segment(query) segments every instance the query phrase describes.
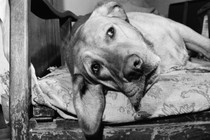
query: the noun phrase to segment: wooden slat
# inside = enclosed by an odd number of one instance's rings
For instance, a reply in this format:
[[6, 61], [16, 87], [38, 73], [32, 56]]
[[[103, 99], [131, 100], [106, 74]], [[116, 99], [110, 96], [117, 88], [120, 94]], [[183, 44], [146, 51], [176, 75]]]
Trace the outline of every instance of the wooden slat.
[[[72, 19], [69, 18], [66, 22], [64, 22], [60, 28], [61, 43], [62, 44], [65, 42], [66, 42], [67, 39], [71, 39], [69, 38], [70, 36], [70, 34], [72, 30]], [[65, 65], [65, 52], [64, 45], [63, 45], [60, 46], [61, 60], [61, 65]]]
[[55, 111], [51, 108], [44, 106], [33, 106], [33, 117], [37, 117], [35, 118], [40, 117], [51, 117], [55, 116]]
[[10, 134], [10, 130], [8, 126], [7, 128], [1, 129], [0, 130], [0, 140], [9, 140]]
[[208, 19], [208, 34], [209, 32], [208, 36], [210, 39], [210, 10], [207, 11]]
[[[103, 140], [109, 140], [122, 139], [133, 140], [137, 139], [146, 140], [157, 140], [161, 139], [174, 140], [180, 139], [179, 140], [193, 139], [197, 140], [204, 139], [210, 139], [210, 114], [208, 110], [203, 112], [186, 114], [185, 115], [181, 115], [165, 117], [153, 119], [143, 120], [138, 122], [119, 124], [104, 124], [103, 136]], [[35, 119], [31, 118], [29, 123], [30, 127], [30, 135], [29, 133], [30, 140], [39, 140], [43, 139], [48, 140], [55, 140], [59, 139], [66, 140], [75, 140], [73, 139], [84, 140], [83, 134], [81, 130], [78, 125], [77, 121], [61, 119], [54, 119], [53, 122], [44, 122], [38, 123]]]
[[29, 118], [28, 114], [29, 96], [29, 89], [30, 91], [29, 85], [30, 79], [29, 81], [28, 72], [28, 64], [30, 59], [28, 57], [28, 15], [30, 0], [12, 0], [10, 1], [11, 7], [11, 37], [10, 70], [10, 113], [11, 135], [11, 140], [28, 140], [28, 122]]
[[[195, 122], [191, 122], [157, 123], [153, 123], [149, 124], [139, 123], [131, 125], [117, 125], [105, 126], [103, 132], [103, 140], [125, 140], [123, 139], [130, 140], [185, 140], [206, 140], [210, 139], [210, 121], [193, 121]], [[65, 140], [84, 140], [83, 134], [76, 121], [60, 120], [56, 120], [52, 122], [48, 123], [47, 122], [43, 123], [37, 123], [34, 121], [32, 119], [30, 124], [32, 128], [30, 132], [30, 140], [43, 140], [41, 139], [50, 140], [56, 140], [60, 139]]]
[[[60, 34], [59, 19], [43, 19], [39, 17], [31, 12], [29, 14], [29, 37], [30, 43], [29, 41], [30, 50], [29, 50], [31, 58], [31, 61], [34, 66], [36, 70], [36, 76], [41, 77], [47, 74], [48, 73], [47, 69], [51, 66], [60, 66], [61, 64], [60, 49]], [[49, 0], [49, 3], [56, 6], [56, 1], [59, 1], [57, 0]], [[39, 7], [37, 4], [35, 8], [39, 9]], [[47, 13], [47, 9], [46, 11], [42, 11], [42, 13]], [[41, 5], [40, 5], [41, 8], [43, 6]]]

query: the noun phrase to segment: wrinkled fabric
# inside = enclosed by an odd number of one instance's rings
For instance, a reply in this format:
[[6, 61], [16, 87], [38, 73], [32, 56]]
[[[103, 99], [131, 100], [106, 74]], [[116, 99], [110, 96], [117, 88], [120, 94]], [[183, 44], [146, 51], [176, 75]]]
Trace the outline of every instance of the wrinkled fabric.
[[[141, 111], [146, 112], [151, 115], [149, 118], [154, 118], [173, 115], [176, 115], [206, 110], [210, 108], [210, 73], [199, 71], [194, 72], [185, 70], [177, 70], [160, 76], [160, 80], [155, 84], [152, 87], [146, 94], [143, 98], [141, 102]], [[35, 105], [43, 104], [48, 106], [54, 109], [63, 117], [69, 119], [77, 119], [72, 116], [62, 111], [66, 111], [71, 114], [76, 114], [73, 105], [73, 101], [72, 88], [71, 77], [66, 67], [52, 69], [51, 73], [44, 77], [35, 82], [32, 87], [32, 103]], [[131, 122], [136, 121], [134, 117], [136, 112], [134, 110], [128, 98], [121, 93], [117, 92], [109, 92], [106, 96], [106, 104], [105, 111], [103, 117], [103, 121], [111, 123], [118, 123]]]
[[[200, 71], [177, 70], [175, 71], [161, 75], [159, 81], [153, 85], [143, 98], [141, 102], [141, 107], [140, 111], [149, 114], [148, 118], [154, 118], [167, 116], [184, 114], [188, 113], [204, 111], [210, 108], [210, 72]], [[32, 103], [34, 106], [40, 105], [45, 105], [55, 110], [62, 117], [66, 119], [75, 119], [75, 112], [73, 104], [73, 99], [71, 77], [67, 67], [55, 68], [50, 68], [51, 73], [42, 78], [37, 78], [35, 74], [35, 70], [31, 64], [30, 73], [31, 73]], [[136, 113], [131, 104], [128, 98], [119, 92], [115, 92], [111, 91], [106, 96], [106, 104], [103, 119], [104, 122], [113, 123], [117, 123], [134, 122]], [[0, 89], [7, 93], [3, 97], [3, 109], [6, 114], [4, 115], [9, 117], [9, 98], [8, 94], [9, 86], [9, 76], [8, 72], [5, 76], [0, 76]], [[9, 118], [4, 118], [7, 120]]]

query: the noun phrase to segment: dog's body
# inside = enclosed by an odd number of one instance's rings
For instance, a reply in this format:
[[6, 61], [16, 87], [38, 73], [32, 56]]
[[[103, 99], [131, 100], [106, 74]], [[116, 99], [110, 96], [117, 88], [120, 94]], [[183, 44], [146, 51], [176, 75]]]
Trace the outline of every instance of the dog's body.
[[99, 129], [105, 105], [104, 97], [107, 91], [110, 90], [120, 91], [128, 97], [137, 111], [140, 109], [139, 104], [145, 92], [146, 87], [157, 79], [158, 75], [169, 71], [176, 67], [185, 67], [193, 69], [195, 66], [204, 67], [198, 64], [189, 63], [189, 56], [186, 48], [199, 52], [208, 57], [210, 57], [210, 40], [200, 35], [189, 28], [183, 25], [168, 19], [156, 15], [143, 13], [125, 13], [123, 9], [117, 4], [112, 2], [103, 5], [96, 9], [85, 23], [80, 26], [72, 37], [70, 45], [72, 47], [67, 47], [67, 61], [70, 71], [74, 78], [74, 104], [80, 125], [87, 136], [96, 134]]

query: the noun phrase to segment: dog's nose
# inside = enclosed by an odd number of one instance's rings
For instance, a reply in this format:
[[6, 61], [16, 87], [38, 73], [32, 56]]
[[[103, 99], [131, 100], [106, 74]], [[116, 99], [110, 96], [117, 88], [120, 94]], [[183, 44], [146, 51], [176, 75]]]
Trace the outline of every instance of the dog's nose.
[[139, 78], [142, 74], [142, 69], [141, 69], [143, 61], [142, 60], [140, 57], [134, 54], [129, 56], [128, 56], [126, 60], [125, 59], [125, 64], [123, 70], [124, 77], [129, 81], [135, 80], [139, 79]]

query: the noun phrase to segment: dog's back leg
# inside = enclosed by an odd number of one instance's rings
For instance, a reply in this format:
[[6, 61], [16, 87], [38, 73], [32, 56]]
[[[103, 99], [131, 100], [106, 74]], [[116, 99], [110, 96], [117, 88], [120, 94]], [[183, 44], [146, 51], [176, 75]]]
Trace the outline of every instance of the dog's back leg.
[[208, 58], [210, 58], [210, 39], [207, 38], [196, 32], [190, 28], [186, 26], [176, 22], [175, 23], [174, 25], [175, 27], [178, 31], [181, 37], [182, 36], [183, 38], [187, 48], [191, 50], [195, 51], [199, 53], [201, 53]]
[[200, 73], [210, 72], [210, 62], [204, 61], [200, 62], [202, 61], [196, 61], [198, 62], [194, 61], [194, 62], [187, 61], [186, 65], [182, 66], [175, 66], [171, 68], [168, 72], [179, 70], [187, 70], [189, 72], [202, 72]]

